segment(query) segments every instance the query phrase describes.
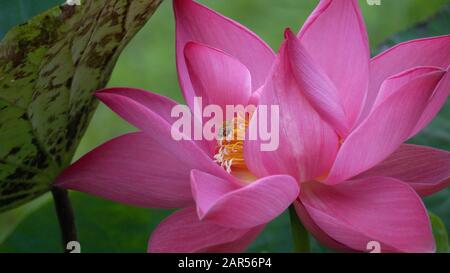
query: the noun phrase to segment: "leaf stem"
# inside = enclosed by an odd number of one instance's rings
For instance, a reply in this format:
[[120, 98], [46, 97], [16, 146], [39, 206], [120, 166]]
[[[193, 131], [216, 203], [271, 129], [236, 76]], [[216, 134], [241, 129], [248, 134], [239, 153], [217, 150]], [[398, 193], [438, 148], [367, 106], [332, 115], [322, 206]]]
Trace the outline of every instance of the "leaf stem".
[[297, 253], [306, 253], [310, 252], [310, 248], [308, 232], [300, 221], [295, 209], [294, 205], [291, 205], [289, 208], [290, 219], [292, 236], [294, 248], [294, 252]]
[[66, 247], [68, 242], [73, 241], [77, 241], [77, 233], [75, 223], [75, 219], [73, 209], [69, 197], [68, 191], [64, 189], [53, 187], [51, 191], [53, 196], [56, 212], [60, 228], [61, 234], [62, 244], [64, 252], [68, 252]]

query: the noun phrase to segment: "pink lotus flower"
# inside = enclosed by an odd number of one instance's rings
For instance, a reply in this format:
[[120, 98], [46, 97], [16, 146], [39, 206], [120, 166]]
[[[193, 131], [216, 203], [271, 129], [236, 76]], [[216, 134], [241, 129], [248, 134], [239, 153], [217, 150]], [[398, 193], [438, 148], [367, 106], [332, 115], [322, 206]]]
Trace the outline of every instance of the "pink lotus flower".
[[[174, 0], [177, 28], [177, 65], [180, 82], [186, 102], [192, 107], [194, 96], [201, 96], [208, 104], [233, 105], [252, 103], [280, 106], [280, 146], [276, 151], [264, 152], [260, 150], [261, 141], [244, 141], [228, 159], [233, 159], [231, 174], [217, 164], [217, 150], [208, 141], [174, 141], [169, 133], [174, 120], [170, 114], [176, 103], [153, 93], [127, 88], [116, 88], [99, 92], [96, 96], [140, 131], [116, 138], [90, 152], [61, 174], [56, 185], [85, 192], [131, 205], [156, 208], [182, 208], [160, 223], [149, 240], [149, 252], [168, 252], [243, 251], [267, 224], [293, 203], [302, 222], [315, 237], [328, 246], [340, 249], [365, 251], [368, 241], [379, 241], [383, 252], [432, 252], [435, 247], [427, 212], [419, 195], [428, 195], [450, 185], [450, 152], [403, 143], [426, 126], [446, 101], [449, 92], [450, 36], [422, 39], [401, 44], [371, 59], [365, 27], [356, 0], [335, 1], [322, 0], [297, 36], [288, 30], [278, 56], [254, 34], [242, 26], [190, 0]], [[255, 126], [252, 118], [249, 127]]]

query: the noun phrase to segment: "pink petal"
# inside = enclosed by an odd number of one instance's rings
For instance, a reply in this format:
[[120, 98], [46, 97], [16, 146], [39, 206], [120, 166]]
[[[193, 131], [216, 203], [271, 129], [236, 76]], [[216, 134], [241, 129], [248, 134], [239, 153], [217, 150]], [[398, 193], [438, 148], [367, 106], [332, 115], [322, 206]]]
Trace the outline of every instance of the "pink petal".
[[[377, 107], [373, 109], [369, 117], [356, 128], [343, 143], [339, 151], [334, 164], [326, 181], [329, 184], [334, 184], [348, 179], [374, 166], [386, 158], [400, 146], [403, 142], [407, 140], [410, 134], [425, 108], [428, 100], [443, 74], [442, 70], [424, 74], [403, 84], [388, 83], [391, 81], [397, 81], [404, 82], [402, 78], [395, 76], [387, 81], [385, 94], [391, 94], [383, 98]], [[403, 77], [410, 77], [407, 72]], [[394, 90], [387, 90], [391, 87]]]
[[300, 201], [296, 201], [294, 204], [295, 210], [303, 225], [308, 231], [312, 235], [321, 243], [324, 245], [336, 250], [347, 252], [351, 249], [344, 245], [338, 242], [332, 238], [326, 233], [316, 224]]
[[190, 171], [195, 168], [213, 173], [219, 176], [227, 177], [228, 174], [203, 153], [194, 142], [186, 141], [175, 141], [168, 135], [155, 130], [153, 134], [133, 133], [116, 138], [104, 144], [90, 152], [67, 169], [57, 178], [56, 185], [62, 187], [87, 193], [123, 203], [143, 207], [166, 208], [184, 207], [193, 203], [189, 180]]
[[[177, 118], [172, 118], [170, 115], [175, 103], [170, 100], [153, 93], [144, 91], [136, 92], [136, 90], [113, 88], [115, 89], [110, 89], [105, 92], [97, 92], [95, 96], [121, 117], [128, 122], [141, 130], [150, 134], [154, 134], [156, 130], [164, 131], [164, 133], [160, 132], [158, 133], [164, 134], [164, 137], [172, 137], [170, 133], [170, 127]], [[207, 155], [212, 156], [207, 143], [204, 139], [195, 142]], [[193, 132], [196, 125], [192, 118], [191, 129], [191, 134], [183, 137], [187, 139], [193, 139], [194, 137]], [[155, 124], [159, 124], [155, 128]], [[169, 133], [165, 132], [169, 129]]]
[[243, 187], [236, 185], [231, 182], [203, 172], [193, 170], [191, 174], [191, 183], [193, 195], [197, 205], [197, 212], [200, 219], [210, 221], [218, 225], [232, 228], [243, 229], [251, 228], [265, 224], [281, 214], [285, 210], [289, 207], [299, 194], [299, 186], [293, 177], [281, 175], [266, 177], [263, 178]]
[[234, 229], [218, 226], [212, 223], [199, 220], [194, 207], [190, 207], [176, 212], [160, 223], [153, 232], [149, 241], [148, 252], [179, 252], [183, 253], [190, 252], [240, 252], [244, 251], [263, 229], [263, 227], [258, 227], [251, 229]]
[[263, 89], [263, 87], [260, 87], [260, 88], [253, 92], [251, 96], [249, 101], [249, 105], [257, 105], [259, 104], [259, 100], [261, 96], [261, 93]]
[[[330, 168], [335, 157], [338, 147], [338, 136], [330, 125], [323, 121], [303, 93], [303, 89], [296, 81], [293, 75], [286, 51], [286, 42], [281, 49], [273, 71], [262, 91], [259, 100], [259, 105], [267, 105], [270, 113], [270, 107], [279, 106], [279, 146], [272, 151], [262, 151], [262, 144], [267, 143], [260, 138], [256, 140], [246, 140], [244, 144], [244, 155], [247, 166], [256, 176], [261, 177], [276, 174], [288, 174], [300, 181], [306, 181], [322, 175]], [[268, 123], [269, 128], [278, 121], [278, 117], [272, 122], [269, 115], [269, 119], [253, 117], [250, 123], [249, 132], [255, 131], [261, 122]]]
[[368, 92], [366, 102], [363, 113], [360, 119], [361, 120], [366, 117], [370, 111], [379, 91], [380, 87], [384, 80], [391, 76], [416, 66], [435, 66], [444, 69], [450, 65], [450, 35], [443, 36], [427, 38], [409, 41], [399, 44], [387, 50], [373, 58], [370, 63], [370, 79]]
[[381, 176], [392, 177], [407, 182], [422, 196], [433, 194], [449, 186], [450, 184], [450, 154], [448, 151], [440, 150], [429, 147], [414, 145], [404, 144], [385, 160], [376, 166], [358, 176], [360, 178], [375, 176]]
[[358, 251], [366, 251], [367, 242], [378, 241], [381, 245], [381, 252], [431, 252], [435, 250], [434, 240], [426, 208], [418, 195], [408, 184], [396, 179], [384, 177], [372, 177], [369, 178], [351, 181], [334, 186], [329, 186], [316, 182], [305, 183], [300, 196], [300, 200], [308, 213], [320, 229], [327, 233], [331, 238], [344, 245]]
[[247, 68], [235, 58], [219, 50], [203, 45], [192, 42], [186, 44], [185, 51], [186, 62], [191, 81], [194, 88], [195, 96], [202, 97], [204, 106], [213, 104], [221, 106], [224, 111], [227, 105], [240, 105], [247, 106], [252, 93], [251, 82], [251, 75]]
[[190, 81], [183, 53], [186, 43], [193, 41], [205, 44], [224, 51], [238, 59], [243, 64], [247, 67], [251, 74], [252, 81], [252, 85], [255, 90], [263, 84], [274, 59], [274, 52], [258, 36], [246, 28], [230, 19], [223, 16], [192, 0], [174, 0], [174, 9], [176, 21], [176, 32], [177, 64], [180, 83], [185, 98], [188, 104], [192, 106], [192, 101], [194, 94], [193, 88]]
[[323, 68], [325, 72], [334, 84], [341, 99], [348, 118], [348, 123], [350, 126], [354, 124], [362, 108], [368, 85], [370, 52], [368, 43], [368, 39], [363, 19], [358, 4], [356, 0], [340, 1], [322, 0], [305, 23], [298, 36], [302, 44], [318, 64]]
[[140, 89], [124, 87], [116, 87], [114, 88], [108, 88], [97, 91], [95, 95], [100, 99], [107, 97], [109, 94], [114, 95], [119, 95], [130, 99], [139, 103], [158, 115], [165, 120], [170, 124], [174, 123], [174, 118], [171, 117], [171, 111], [178, 103], [168, 98], [155, 93]]
[[343, 135], [346, 136], [348, 129], [346, 115], [335, 87], [328, 77], [323, 71], [321, 67], [319, 67], [291, 31], [287, 29], [286, 33], [287, 39], [287, 52], [290, 62], [293, 75], [298, 83], [302, 88], [303, 94], [314, 107], [318, 113]]
[[415, 67], [404, 71], [400, 73], [390, 77], [384, 81], [380, 88], [378, 95], [375, 101], [372, 109], [376, 109], [379, 105], [392, 95], [402, 88], [406, 84], [407, 84], [411, 81], [420, 77], [425, 76], [431, 73], [438, 72], [436, 73], [441, 74], [445, 71], [437, 67], [424, 67]]
[[[94, 95], [112, 110], [128, 122], [144, 132], [152, 133], [155, 129], [154, 125], [158, 123], [157, 129], [164, 130], [172, 125], [171, 117], [166, 115], [172, 110], [173, 104], [167, 103], [162, 104], [160, 108], [155, 108], [156, 111], [146, 106], [154, 106], [150, 103], [152, 97], [156, 98], [160, 97], [153, 93], [148, 92], [148, 96], [143, 93], [137, 94], [135, 91], [131, 92], [125, 91], [118, 89], [114, 89], [106, 92], [98, 92]], [[147, 100], [142, 100], [143, 96], [147, 98]]]
[[415, 127], [410, 137], [414, 136], [429, 124], [434, 118], [445, 104], [450, 93], [450, 76], [449, 69], [450, 71], [450, 66], [449, 66], [446, 73], [441, 80], [429, 101], [427, 106], [422, 114], [422, 115]]
[[229, 243], [225, 243], [221, 245], [213, 246], [209, 247], [206, 249], [202, 250], [202, 252], [215, 253], [240, 253], [245, 252], [252, 242], [256, 240], [257, 238], [261, 233], [264, 228], [265, 227], [256, 227], [258, 228], [253, 228], [244, 235], [239, 239], [235, 241]]

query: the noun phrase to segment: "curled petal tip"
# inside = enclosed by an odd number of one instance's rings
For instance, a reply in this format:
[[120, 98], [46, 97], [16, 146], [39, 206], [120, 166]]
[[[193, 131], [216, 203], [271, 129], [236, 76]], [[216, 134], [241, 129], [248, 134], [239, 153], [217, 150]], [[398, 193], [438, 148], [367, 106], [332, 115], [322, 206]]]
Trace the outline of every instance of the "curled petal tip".
[[284, 38], [287, 39], [291, 39], [296, 37], [294, 33], [292, 32], [291, 28], [287, 27], [289, 28], [285, 28], [284, 33]]

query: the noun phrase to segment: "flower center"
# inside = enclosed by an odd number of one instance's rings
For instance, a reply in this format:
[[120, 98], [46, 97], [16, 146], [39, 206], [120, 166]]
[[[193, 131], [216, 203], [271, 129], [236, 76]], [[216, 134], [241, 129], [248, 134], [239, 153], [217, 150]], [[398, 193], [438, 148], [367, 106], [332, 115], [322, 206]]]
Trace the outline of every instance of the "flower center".
[[245, 135], [246, 128], [248, 127], [249, 123], [248, 119], [238, 115], [230, 121], [226, 121], [221, 129], [219, 133], [218, 140], [218, 145], [216, 149], [216, 153], [214, 156], [214, 161], [218, 163], [222, 167], [229, 173], [236, 169], [245, 170], [247, 169], [244, 159], [244, 155], [243, 150]]

